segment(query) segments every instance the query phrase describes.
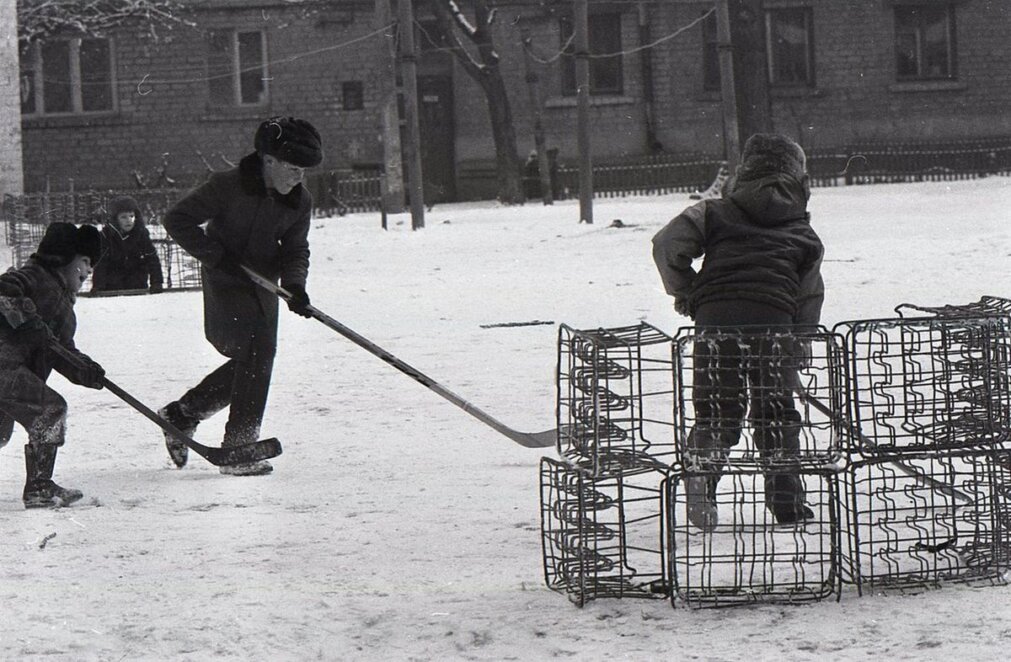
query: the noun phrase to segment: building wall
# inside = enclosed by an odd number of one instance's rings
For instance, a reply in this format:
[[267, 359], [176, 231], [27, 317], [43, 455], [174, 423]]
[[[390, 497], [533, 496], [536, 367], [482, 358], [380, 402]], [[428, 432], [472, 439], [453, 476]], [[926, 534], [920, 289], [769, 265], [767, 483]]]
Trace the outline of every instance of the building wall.
[[[253, 132], [261, 119], [278, 113], [302, 116], [316, 124], [326, 140], [326, 170], [382, 161], [379, 121], [383, 83], [392, 76], [388, 38], [374, 34], [373, 2], [347, 0], [320, 11], [297, 10], [283, 2], [217, 2], [218, 10], [200, 10], [198, 20], [201, 28], [232, 27], [267, 30], [271, 102], [262, 107], [225, 111], [207, 108], [204, 36], [197, 30], [179, 27], [157, 42], [140, 30], [115, 35], [118, 111], [105, 116], [23, 119], [25, 189], [63, 188], [70, 177], [78, 187], [134, 187], [134, 169], [150, 178], [165, 159], [168, 174], [185, 185], [202, 180], [210, 168], [223, 169], [251, 150]], [[774, 128], [794, 136], [808, 148], [829, 149], [873, 141], [941, 141], [1011, 135], [1011, 78], [1006, 74], [1011, 57], [1011, 15], [1004, 0], [957, 0], [957, 80], [951, 84], [895, 84], [893, 0], [766, 0], [766, 6], [808, 6], [813, 8], [816, 87], [796, 91], [772, 89]], [[667, 0], [663, 2], [590, 3], [592, 8], [621, 11], [623, 94], [592, 99], [590, 117], [594, 162], [649, 153], [647, 117], [653, 116], [656, 139], [664, 152], [722, 156], [722, 110], [718, 92], [702, 89], [702, 27], [696, 24], [650, 49], [639, 50], [643, 10], [652, 41], [663, 38], [691, 24], [713, 5], [710, 0]], [[529, 29], [537, 55], [551, 60], [563, 46], [555, 9], [570, 3], [500, 2], [493, 33], [510, 98], [521, 160], [534, 147], [533, 122], [521, 42], [521, 27]], [[430, 71], [423, 57], [418, 71], [450, 75], [454, 82], [455, 158], [460, 199], [494, 197], [494, 151], [484, 93], [453, 59], [444, 55]], [[558, 148], [560, 161], [573, 163], [577, 159], [575, 98], [561, 96], [561, 67], [556, 59], [552, 65], [533, 63], [543, 104], [542, 116], [548, 148]], [[364, 82], [364, 110], [343, 111], [340, 83], [355, 80]], [[646, 102], [642, 60], [648, 58], [653, 70], [653, 102]]]
[[[269, 103], [255, 107], [216, 109], [208, 105], [204, 36], [200, 30], [180, 26], [155, 41], [143, 30], [121, 30], [114, 35], [117, 111], [109, 114], [71, 117], [27, 117], [23, 120], [26, 190], [43, 190], [48, 177], [52, 190], [65, 190], [71, 178], [76, 188], [136, 188], [132, 171], [138, 170], [151, 181], [165, 159], [168, 175], [186, 185], [202, 181], [212, 169], [221, 171], [252, 150], [253, 135], [260, 121], [274, 115], [295, 115], [311, 120], [325, 138], [324, 168], [348, 167], [359, 162], [382, 162], [377, 115], [380, 88], [372, 82], [386, 75], [388, 49], [379, 35], [340, 49], [339, 45], [375, 30], [371, 6], [358, 5], [358, 10], [330, 14], [285, 12], [277, 6], [201, 12], [196, 16], [201, 28], [264, 29], [267, 36]], [[353, 80], [364, 81], [364, 110], [343, 111], [340, 83]]]

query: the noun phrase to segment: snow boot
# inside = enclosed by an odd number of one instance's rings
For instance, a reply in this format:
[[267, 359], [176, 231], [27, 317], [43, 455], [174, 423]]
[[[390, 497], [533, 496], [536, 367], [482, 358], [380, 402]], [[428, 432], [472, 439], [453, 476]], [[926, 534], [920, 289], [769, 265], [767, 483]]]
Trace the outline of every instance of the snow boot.
[[23, 501], [26, 509], [62, 507], [67, 506], [79, 500], [84, 496], [80, 490], [63, 488], [54, 482], [52, 478], [58, 447], [54, 445], [40, 444], [26, 444], [25, 449], [26, 471], [26, 482], [23, 493]]
[[716, 483], [717, 479], [709, 475], [695, 475], [687, 477], [685, 490], [687, 506], [687, 516], [690, 523], [697, 528], [706, 532], [714, 530], [718, 523], [718, 510], [715, 495]]
[[[199, 420], [184, 413], [178, 401], [169, 404], [158, 411], [158, 415], [164, 419], [188, 437], [192, 438], [195, 433]], [[188, 447], [180, 440], [166, 430], [164, 434], [166, 447], [172, 461], [179, 468], [185, 467], [188, 459]]]
[[265, 475], [271, 473], [273, 469], [271, 464], [266, 459], [253, 462], [230, 465], [224, 465], [219, 467], [220, 473], [227, 475], [240, 476], [254, 476]]
[[767, 508], [772, 512], [777, 524], [789, 525], [802, 523], [807, 520], [814, 518], [814, 512], [805, 503], [805, 492], [803, 483], [799, 475], [785, 473], [767, 474], [765, 481], [765, 496]]

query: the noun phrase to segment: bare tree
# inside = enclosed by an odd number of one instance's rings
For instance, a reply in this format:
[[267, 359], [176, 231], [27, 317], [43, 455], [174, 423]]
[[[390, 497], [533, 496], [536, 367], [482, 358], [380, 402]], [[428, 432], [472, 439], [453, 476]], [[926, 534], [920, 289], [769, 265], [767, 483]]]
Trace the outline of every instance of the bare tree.
[[99, 36], [129, 22], [140, 22], [148, 26], [153, 36], [157, 36], [157, 27], [169, 29], [177, 25], [193, 26], [192, 22], [186, 18], [188, 9], [181, 1], [173, 0], [17, 0], [18, 36], [21, 42], [33, 41], [57, 34], [79, 34]]
[[477, 82], [484, 91], [489, 111], [496, 156], [498, 200], [507, 204], [519, 204], [525, 201], [521, 183], [521, 163], [518, 155], [516, 138], [508, 92], [504, 83], [491, 31], [496, 14], [487, 0], [471, 0], [474, 20], [469, 20], [457, 0], [423, 0], [435, 17], [435, 28], [441, 41], [449, 45], [451, 51], [468, 75]]

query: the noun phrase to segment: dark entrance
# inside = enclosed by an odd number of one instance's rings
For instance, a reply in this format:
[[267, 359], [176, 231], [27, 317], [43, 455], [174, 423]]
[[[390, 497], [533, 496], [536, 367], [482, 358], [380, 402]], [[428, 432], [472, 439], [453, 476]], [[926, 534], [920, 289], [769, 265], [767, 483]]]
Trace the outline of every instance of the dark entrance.
[[418, 90], [419, 120], [421, 136], [421, 155], [424, 183], [424, 194], [426, 204], [456, 200], [454, 123], [452, 78], [445, 76], [418, 76]]

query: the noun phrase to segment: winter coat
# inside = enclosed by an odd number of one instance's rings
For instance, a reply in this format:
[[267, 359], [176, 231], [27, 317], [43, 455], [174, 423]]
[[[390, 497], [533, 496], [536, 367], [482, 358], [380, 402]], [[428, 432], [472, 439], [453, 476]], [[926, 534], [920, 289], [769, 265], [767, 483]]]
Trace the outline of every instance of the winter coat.
[[[738, 182], [727, 198], [699, 202], [678, 215], [653, 238], [653, 256], [667, 292], [686, 305], [691, 316], [701, 304], [716, 301], [744, 300], [773, 306], [791, 314], [796, 325], [814, 325], [819, 322], [824, 289], [820, 273], [823, 245], [811, 225], [806, 208], [808, 191], [799, 180], [789, 175], [774, 175], [752, 181]], [[698, 273], [691, 267], [693, 259], [704, 255], [704, 261]]]
[[259, 156], [254, 153], [243, 158], [236, 169], [213, 174], [211, 178], [173, 206], [162, 221], [166, 231], [185, 250], [200, 261], [202, 266], [205, 330], [206, 337], [219, 352], [231, 358], [243, 358], [248, 352], [252, 334], [276, 339], [278, 301], [276, 296], [248, 280], [215, 268], [226, 255], [258, 272], [267, 278], [292, 286], [305, 286], [309, 262], [308, 235], [312, 202], [310, 193], [300, 184], [284, 196], [268, 191], [264, 183]]
[[[147, 228], [144, 224], [139, 207], [132, 199], [126, 199], [126, 204], [112, 205], [111, 218], [106, 224], [102, 232], [105, 251], [102, 258], [94, 268], [92, 279], [92, 291], [99, 291], [145, 289], [150, 286], [161, 286], [163, 282], [162, 268], [158, 255]], [[123, 234], [116, 221], [116, 215], [122, 211], [133, 211], [135, 215], [135, 223], [129, 232]]]
[[[0, 274], [0, 366], [0, 379], [5, 378], [14, 367], [26, 366], [44, 380], [51, 369], [55, 369], [72, 383], [84, 384], [84, 375], [81, 365], [75, 365], [47, 350], [50, 335], [85, 362], [86, 356], [77, 350], [73, 340], [77, 326], [74, 308], [77, 294], [70, 289], [59, 273], [51, 268], [44, 266], [33, 257], [23, 267]], [[7, 317], [10, 305], [18, 306], [17, 300], [24, 296], [34, 303], [37, 317], [45, 324], [51, 334], [30, 321], [13, 328]]]

